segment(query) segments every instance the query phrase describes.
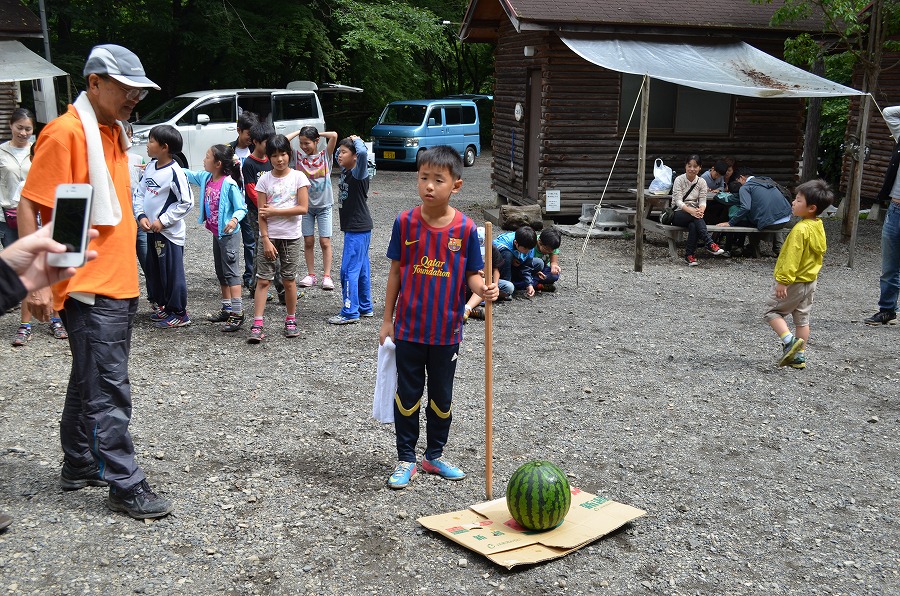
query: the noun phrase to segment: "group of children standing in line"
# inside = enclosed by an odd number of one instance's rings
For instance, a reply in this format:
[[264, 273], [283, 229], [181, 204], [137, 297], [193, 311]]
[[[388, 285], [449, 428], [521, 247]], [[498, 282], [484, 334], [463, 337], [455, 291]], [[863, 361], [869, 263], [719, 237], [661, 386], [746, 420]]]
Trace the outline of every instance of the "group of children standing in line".
[[[256, 344], [264, 339], [264, 312], [270, 286], [275, 281], [279, 296], [287, 310], [282, 335], [291, 338], [300, 336], [296, 322], [297, 285], [301, 249], [304, 253], [308, 274], [298, 284], [302, 287], [315, 286], [314, 237], [317, 224], [323, 256], [323, 290], [334, 290], [331, 272], [332, 190], [330, 176], [337, 134], [306, 127], [287, 136], [276, 135], [273, 127], [245, 113], [239, 122], [239, 137], [232, 145], [216, 144], [206, 152], [203, 171], [182, 170], [172, 157], [181, 151], [182, 139], [176, 128], [164, 124], [150, 129], [147, 150], [150, 160], [133, 189], [133, 208], [140, 230], [146, 234], [146, 257], [140, 261], [147, 281], [147, 296], [154, 308], [149, 318], [159, 328], [183, 327], [192, 324], [187, 311], [187, 288], [183, 267], [184, 218], [194, 205], [188, 183], [200, 187], [199, 223], [213, 234], [213, 261], [222, 296], [221, 309], [207, 317], [210, 322], [222, 323], [222, 332], [238, 332], [245, 320], [241, 289], [242, 283], [254, 294], [254, 313], [247, 343]], [[343, 301], [341, 312], [328, 320], [329, 324], [348, 324], [373, 315], [368, 254], [372, 225], [367, 203], [369, 185], [365, 144], [355, 135], [341, 141], [337, 159], [341, 169], [338, 198], [341, 227], [345, 234], [341, 274]], [[299, 136], [300, 150], [295, 157], [290, 141]], [[240, 265], [242, 237], [245, 261], [243, 280]], [[320, 138], [326, 139], [325, 147], [317, 152]]]

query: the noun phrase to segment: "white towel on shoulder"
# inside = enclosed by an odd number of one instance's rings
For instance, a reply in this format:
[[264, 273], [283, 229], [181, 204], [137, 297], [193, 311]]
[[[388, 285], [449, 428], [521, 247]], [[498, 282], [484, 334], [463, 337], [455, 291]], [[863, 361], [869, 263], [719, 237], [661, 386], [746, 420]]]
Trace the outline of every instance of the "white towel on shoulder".
[[377, 372], [373, 403], [372, 417], [383, 423], [394, 423], [394, 400], [397, 389], [396, 347], [388, 336], [383, 345], [379, 345]]
[[[82, 91], [73, 105], [83, 125], [86, 141], [90, 184], [93, 188], [93, 204], [91, 216], [91, 225], [115, 226], [122, 220], [122, 211], [112, 178], [106, 163], [97, 119], [93, 108], [86, 94]], [[125, 151], [131, 146], [121, 124], [117, 123], [120, 130], [120, 136], [119, 141]]]

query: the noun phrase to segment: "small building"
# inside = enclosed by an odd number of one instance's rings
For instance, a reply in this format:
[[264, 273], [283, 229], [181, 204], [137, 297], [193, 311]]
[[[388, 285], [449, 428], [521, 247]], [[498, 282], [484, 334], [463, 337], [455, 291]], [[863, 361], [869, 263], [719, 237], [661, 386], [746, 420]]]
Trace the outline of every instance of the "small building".
[[[492, 183], [499, 202], [546, 205], [546, 190], [560, 191], [560, 211], [551, 215], [580, 216], [582, 203], [597, 203], [607, 182], [612, 164], [616, 162], [603, 202], [631, 202], [637, 169], [639, 108], [628, 126], [642, 77], [605, 69], [579, 56], [563, 38], [679, 41], [688, 44], [740, 40], [780, 59], [785, 39], [801, 32], [821, 32], [821, 23], [813, 22], [772, 27], [768, 24], [775, 8], [767, 4], [717, 2], [694, 0], [683, 2], [588, 0], [470, 0], [459, 35], [466, 42], [496, 43]], [[645, 169], [651, 181], [653, 160], [658, 157], [680, 174], [687, 154], [698, 153], [709, 167], [714, 159], [728, 156], [784, 184], [795, 183], [802, 151], [805, 101], [798, 98], [772, 99], [714, 93], [653, 79]]]
[[53, 77], [67, 74], [27, 48], [18, 39], [42, 39], [43, 35], [40, 20], [19, 0], [0, 0], [0, 140], [10, 139], [9, 118], [13, 110], [21, 104], [20, 81], [32, 81], [38, 122], [46, 122], [56, 116], [55, 93]]
[[[862, 208], [867, 208], [874, 202], [883, 184], [885, 175], [895, 144], [890, 132], [880, 112], [873, 103], [870, 115], [866, 141], [869, 153], [864, 165], [860, 196]], [[882, 109], [900, 104], [900, 68], [896, 67], [900, 60], [900, 52], [886, 52], [882, 58], [883, 69], [879, 75], [877, 87], [873, 93], [876, 102]], [[850, 115], [847, 126], [846, 138], [850, 139], [855, 136], [860, 113], [860, 98], [852, 98], [850, 105]], [[851, 168], [854, 162], [850, 156], [844, 156], [843, 161], [841, 187], [842, 194], [847, 192]], [[857, 68], [854, 78], [854, 84], [859, 88], [862, 84], [861, 70]]]

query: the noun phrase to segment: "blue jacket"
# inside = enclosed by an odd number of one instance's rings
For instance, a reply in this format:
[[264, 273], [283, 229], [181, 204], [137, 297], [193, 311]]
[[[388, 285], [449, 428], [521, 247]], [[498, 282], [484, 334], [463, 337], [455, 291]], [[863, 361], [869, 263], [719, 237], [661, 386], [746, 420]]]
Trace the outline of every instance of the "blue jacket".
[[[219, 202], [218, 237], [229, 235], [224, 232], [225, 225], [234, 217], [239, 221], [245, 217], [247, 209], [243, 194], [235, 181], [227, 175], [223, 181]], [[205, 189], [212, 177], [211, 173], [204, 171], [197, 172], [185, 169], [184, 173], [190, 183], [200, 187], [199, 212], [198, 223], [204, 224], [208, 216], [207, 206], [205, 200]], [[239, 226], [236, 226], [231, 235], [239, 231]]]
[[729, 219], [729, 225], [736, 226], [747, 224], [760, 230], [772, 225], [777, 221], [790, 218], [792, 211], [790, 203], [770, 178], [754, 176], [741, 187], [739, 193], [740, 207], [737, 213]]

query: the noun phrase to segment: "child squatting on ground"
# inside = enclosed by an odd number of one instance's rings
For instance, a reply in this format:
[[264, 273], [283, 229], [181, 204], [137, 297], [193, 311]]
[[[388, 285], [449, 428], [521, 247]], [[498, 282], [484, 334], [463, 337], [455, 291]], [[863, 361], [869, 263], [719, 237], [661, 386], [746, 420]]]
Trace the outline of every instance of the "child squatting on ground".
[[269, 286], [276, 274], [276, 265], [280, 264], [280, 274], [284, 287], [287, 312], [283, 331], [284, 337], [293, 338], [300, 336], [296, 323], [297, 290], [296, 280], [302, 245], [301, 218], [308, 210], [308, 193], [309, 181], [303, 173], [290, 167], [292, 149], [287, 137], [279, 134], [267, 142], [266, 153], [273, 169], [260, 177], [255, 189], [257, 193], [259, 214], [259, 242], [257, 246], [255, 270], [257, 278], [254, 302], [254, 319], [247, 343], [258, 344], [264, 339], [263, 318]]
[[451, 196], [459, 192], [462, 185], [462, 159], [456, 150], [447, 146], [438, 146], [421, 153], [418, 162], [418, 191], [422, 204], [398, 215], [394, 223], [387, 254], [391, 262], [387, 283], [384, 317], [379, 336], [382, 345], [388, 336], [395, 342], [398, 387], [394, 402], [395, 426], [398, 464], [386, 483], [393, 489], [405, 488], [417, 471], [416, 448], [420, 430], [419, 411], [427, 377], [429, 403], [426, 409], [426, 449], [421, 465], [423, 471], [459, 481], [466, 476], [461, 469], [441, 459], [449, 435], [453, 381], [462, 333], [466, 286], [486, 300], [496, 300], [498, 293], [496, 284], [486, 285], [478, 272], [484, 266], [475, 222], [449, 205]]
[[187, 300], [187, 288], [183, 258], [186, 229], [184, 219], [193, 207], [193, 197], [183, 170], [171, 157], [182, 150], [182, 138], [178, 130], [169, 125], [158, 125], [151, 129], [148, 136], [147, 152], [152, 161], [146, 167], [139, 183], [133, 192], [132, 200], [133, 210], [139, 229], [146, 231], [147, 251], [144, 262], [147, 291], [149, 302], [157, 306], [149, 317], [156, 327], [163, 328], [183, 327], [191, 324], [186, 308]]
[[536, 273], [543, 270], [544, 263], [534, 256], [534, 249], [537, 244], [537, 236], [534, 230], [529, 226], [521, 226], [514, 232], [506, 232], [499, 235], [494, 239], [493, 243], [499, 250], [502, 258], [501, 271], [501, 279], [512, 283], [515, 290], [523, 290], [529, 298], [535, 294], [534, 279]]
[[221, 332], [237, 332], [244, 322], [243, 304], [241, 296], [241, 279], [240, 265], [241, 237], [238, 231], [239, 221], [246, 216], [246, 206], [240, 186], [241, 175], [238, 162], [234, 161], [233, 148], [218, 143], [208, 150], [204, 159], [204, 172], [184, 170], [189, 182], [200, 187], [200, 203], [198, 222], [214, 235], [213, 248], [214, 265], [222, 296], [221, 310], [206, 317], [211, 322], [224, 322]]
[[[801, 218], [788, 235], [779, 254], [774, 271], [775, 283], [772, 293], [767, 302], [767, 309], [764, 318], [783, 341], [783, 352], [778, 365], [802, 369], [806, 367], [805, 348], [810, 332], [809, 317], [816, 288], [818, 274], [822, 266], [823, 258], [827, 248], [824, 227], [818, 216], [833, 202], [834, 196], [832, 190], [824, 180], [810, 180], [798, 186], [792, 205], [792, 214]], [[784, 318], [788, 314], [792, 315], [795, 331], [792, 335]]]

